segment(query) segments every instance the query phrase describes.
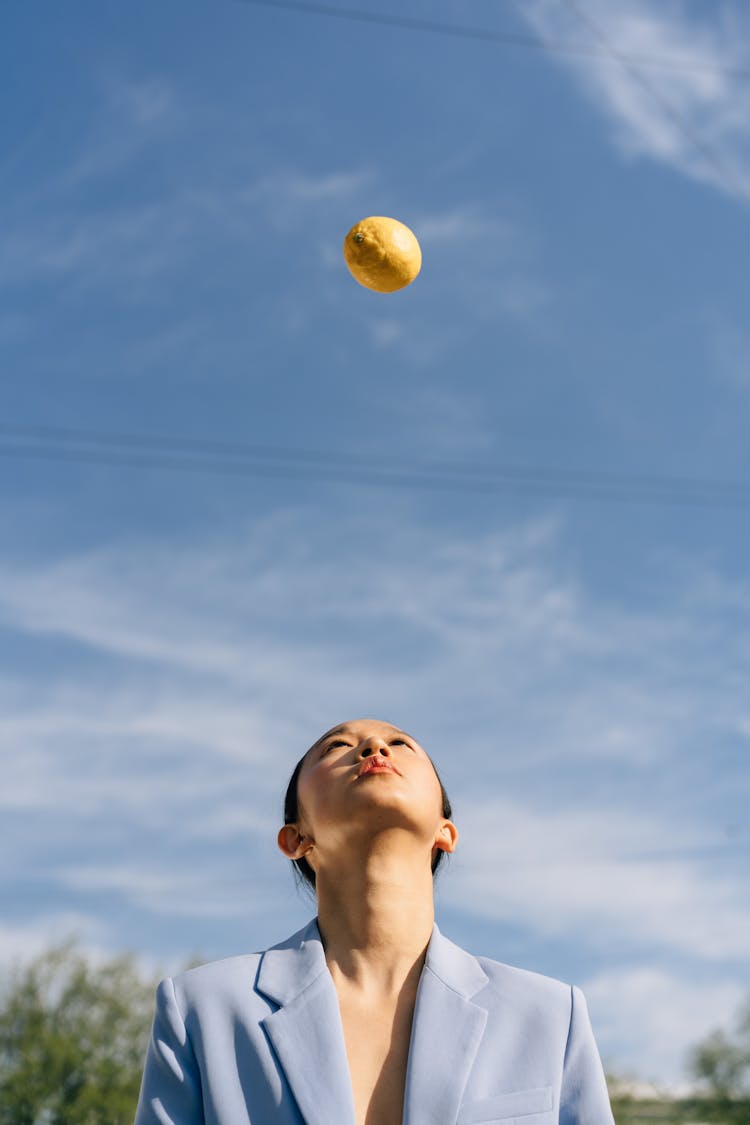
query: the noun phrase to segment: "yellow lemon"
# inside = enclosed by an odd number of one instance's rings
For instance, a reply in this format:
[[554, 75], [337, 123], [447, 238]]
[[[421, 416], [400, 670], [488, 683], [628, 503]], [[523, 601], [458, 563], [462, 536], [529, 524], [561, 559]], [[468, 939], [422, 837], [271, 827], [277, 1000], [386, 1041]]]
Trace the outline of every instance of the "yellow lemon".
[[396, 291], [410, 284], [420, 272], [422, 259], [421, 250], [417, 239], [409, 227], [395, 219], [382, 216], [371, 216], [360, 221], [351, 228], [344, 241], [344, 257], [349, 270], [361, 285], [378, 292], [387, 293]]

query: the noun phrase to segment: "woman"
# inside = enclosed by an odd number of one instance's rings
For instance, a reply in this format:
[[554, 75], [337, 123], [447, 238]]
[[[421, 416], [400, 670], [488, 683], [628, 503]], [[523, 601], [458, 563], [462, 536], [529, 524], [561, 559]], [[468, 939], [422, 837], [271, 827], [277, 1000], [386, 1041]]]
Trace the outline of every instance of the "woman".
[[367, 719], [343, 723], [322, 736], [299, 762], [290, 781], [278, 846], [317, 890], [317, 916], [305, 928], [267, 951], [208, 964], [161, 982], [135, 1125], [435, 1125], [500, 1122], [509, 1125], [613, 1125], [604, 1077], [581, 992], [557, 981], [469, 954], [446, 939], [434, 923], [432, 876], [443, 854], [455, 850], [458, 838], [447, 796], [429, 756], [414, 739], [389, 723]]

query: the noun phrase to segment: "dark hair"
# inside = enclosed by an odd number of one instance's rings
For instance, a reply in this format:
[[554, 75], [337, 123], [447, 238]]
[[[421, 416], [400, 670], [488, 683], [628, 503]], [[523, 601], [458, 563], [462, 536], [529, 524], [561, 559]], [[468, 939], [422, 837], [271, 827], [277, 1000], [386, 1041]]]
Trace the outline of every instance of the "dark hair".
[[[308, 750], [298, 762], [291, 776], [286, 792], [284, 802], [284, 825], [296, 823], [299, 817], [298, 782], [302, 767], [309, 751]], [[304, 882], [315, 891], [316, 879], [315, 872], [306, 859], [302, 858], [291, 861]], [[440, 786], [442, 805], [442, 816], [448, 819], [452, 818], [452, 809], [450, 800], [437, 771], [436, 767], [431, 763]], [[438, 850], [431, 863], [431, 870], [434, 875], [445, 854], [442, 849]]]

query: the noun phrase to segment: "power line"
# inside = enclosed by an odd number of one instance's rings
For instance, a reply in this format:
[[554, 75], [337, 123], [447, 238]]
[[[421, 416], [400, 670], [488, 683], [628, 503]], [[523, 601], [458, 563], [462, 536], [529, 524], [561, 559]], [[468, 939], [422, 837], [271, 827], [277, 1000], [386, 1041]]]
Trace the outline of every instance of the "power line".
[[[435, 21], [426, 19], [318, 3], [307, 3], [302, 0], [236, 0], [236, 2], [333, 18], [354, 22], [397, 27], [411, 31], [432, 33], [447, 36], [487, 42], [513, 48], [530, 49], [547, 53], [593, 58], [606, 61], [612, 53], [595, 46], [542, 39], [527, 34]], [[634, 66], [683, 72], [710, 73], [745, 79], [750, 78], [750, 69], [717, 65], [697, 61], [643, 53], [619, 52], [620, 56]]]
[[594, 40], [600, 44], [604, 52], [610, 56], [647, 95], [662, 112], [666, 114], [691, 147], [711, 165], [727, 189], [748, 201], [750, 194], [744, 184], [737, 180], [732, 170], [727, 167], [715, 151], [692, 127], [689, 121], [643, 75], [628, 55], [619, 50], [597, 23], [582, 9], [576, 0], [559, 0], [560, 4], [568, 10], [588, 31]]
[[653, 475], [631, 475], [600, 471], [574, 471], [557, 467], [524, 467], [516, 465], [482, 465], [452, 462], [401, 461], [367, 458], [353, 452], [342, 454], [318, 450], [242, 444], [211, 440], [45, 426], [0, 426], [0, 458], [37, 459], [141, 469], [322, 481], [337, 484], [484, 494], [510, 493], [525, 496], [542, 496], [601, 502], [713, 508], [750, 507], [750, 484], [725, 480]]

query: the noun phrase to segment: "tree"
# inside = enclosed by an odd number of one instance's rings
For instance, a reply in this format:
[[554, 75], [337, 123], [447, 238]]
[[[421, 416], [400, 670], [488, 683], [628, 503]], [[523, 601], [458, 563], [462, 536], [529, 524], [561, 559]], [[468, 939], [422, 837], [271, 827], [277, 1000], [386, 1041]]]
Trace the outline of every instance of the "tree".
[[94, 965], [69, 942], [42, 954], [25, 967], [12, 973], [0, 1001], [0, 1125], [132, 1125], [153, 1008], [154, 982], [145, 982], [137, 971], [132, 956], [122, 956]]
[[693, 1049], [690, 1056], [690, 1070], [706, 1091], [695, 1103], [695, 1116], [705, 1122], [720, 1122], [724, 1125], [750, 1125], [750, 1000], [738, 1014], [733, 1037], [722, 1031], [715, 1031]]

